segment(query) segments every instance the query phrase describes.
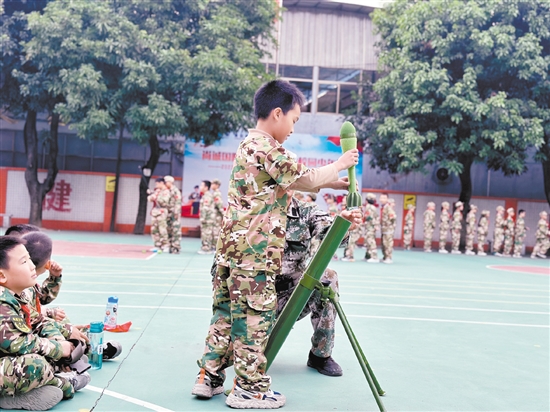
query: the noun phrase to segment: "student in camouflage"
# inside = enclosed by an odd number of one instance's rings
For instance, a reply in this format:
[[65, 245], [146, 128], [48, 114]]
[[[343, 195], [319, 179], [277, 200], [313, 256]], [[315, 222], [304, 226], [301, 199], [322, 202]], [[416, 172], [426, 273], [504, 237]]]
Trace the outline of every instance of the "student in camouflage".
[[525, 210], [520, 209], [517, 216], [515, 228], [514, 246], [513, 257], [516, 258], [520, 258], [523, 250], [524, 244], [524, 240], [526, 236], [526, 233], [529, 228], [525, 226]]
[[456, 254], [462, 254], [459, 250], [460, 243], [460, 239], [462, 227], [462, 220], [463, 218], [462, 211], [464, 207], [462, 201], [455, 202], [455, 210], [452, 217], [451, 237], [452, 243], [452, 248], [451, 253]]
[[155, 188], [153, 192], [149, 194], [148, 199], [149, 202], [153, 202], [153, 207], [151, 210], [151, 234], [155, 248], [152, 250], [168, 253], [170, 250], [168, 231], [168, 210], [170, 206], [170, 192], [165, 184], [164, 178], [157, 178], [155, 182]]
[[449, 212], [450, 205], [448, 201], [444, 201], [441, 206], [441, 210], [439, 230], [439, 253], [447, 254], [446, 246], [448, 235], [450, 228], [450, 224], [451, 216]]
[[493, 238], [493, 253], [498, 256], [500, 256], [500, 250], [503, 244], [504, 238], [504, 210], [505, 210], [503, 206], [499, 205], [496, 209], [495, 224]]
[[536, 242], [530, 257], [533, 258], [539, 257], [545, 259], [547, 251], [550, 247], [550, 231], [548, 225], [548, 216], [547, 212], [543, 211], [539, 213], [540, 219], [537, 224], [537, 230], [535, 235], [536, 239]]
[[468, 255], [475, 255], [475, 252], [473, 251], [474, 245], [474, 241], [476, 229], [476, 218], [477, 206], [473, 205], [470, 205], [470, 210], [467, 214], [466, 219], [466, 231], [465, 254]]
[[198, 361], [201, 368], [192, 393], [207, 398], [223, 392], [222, 379], [219, 372], [228, 356], [229, 346], [233, 344], [234, 369], [236, 374], [235, 385], [226, 400], [227, 405], [234, 408], [276, 409], [282, 407], [287, 399], [283, 395], [271, 390], [271, 379], [266, 373], [267, 362], [264, 353], [276, 314], [275, 277], [281, 273], [288, 207], [292, 190], [309, 191], [325, 187], [338, 190], [347, 189], [349, 181], [338, 178], [338, 172], [358, 163], [358, 151], [354, 149], [343, 154], [336, 162], [318, 169], [310, 169], [296, 161], [282, 144], [293, 131], [294, 124], [299, 118], [304, 98], [297, 87], [285, 81], [276, 80], [265, 84], [258, 90], [254, 98], [254, 107], [257, 125], [240, 144], [236, 154], [228, 188], [228, 209], [224, 217], [216, 249], [217, 271], [213, 281], [213, 313], [202, 358]]
[[365, 259], [370, 263], [378, 263], [376, 239], [376, 231], [378, 230], [380, 221], [377, 207], [375, 206], [376, 200], [376, 196], [372, 193], [366, 193], [366, 202], [364, 212], [364, 223], [363, 230], [366, 250]]
[[484, 247], [487, 237], [489, 229], [489, 222], [490, 210], [483, 210], [480, 218], [478, 224], [478, 232], [477, 255], [480, 256], [486, 256], [486, 252], [484, 251]]
[[382, 212], [382, 220], [381, 225], [382, 237], [381, 241], [382, 243], [383, 263], [389, 264], [393, 263], [392, 256], [393, 252], [394, 240], [394, 235], [396, 226], [395, 199], [388, 199], [387, 204], [383, 207]]
[[46, 410], [56, 405], [62, 399], [73, 398], [75, 389], [71, 381], [63, 377], [55, 376], [52, 363], [64, 357], [69, 357], [75, 346], [64, 338], [52, 322], [40, 314], [31, 318], [31, 312], [27, 302], [19, 296], [25, 289], [33, 287], [35, 283], [35, 268], [24, 246], [24, 240], [11, 236], [2, 236], [0, 240], [0, 334], [3, 338], [0, 342], [0, 409], [21, 409]]
[[179, 254], [181, 249], [181, 219], [182, 199], [182, 195], [179, 189], [175, 186], [173, 177], [167, 174], [164, 178], [167, 189], [170, 191], [170, 201], [167, 210], [168, 214], [167, 219], [167, 226], [169, 241], [170, 253]]
[[203, 180], [200, 185], [201, 200], [200, 201], [200, 221], [201, 243], [201, 249], [197, 252], [200, 254], [207, 254], [214, 253], [216, 238], [214, 237], [216, 222], [216, 208], [214, 202], [214, 196], [210, 190], [211, 182], [207, 180]]
[[223, 218], [224, 210], [222, 195], [219, 189], [221, 185], [221, 181], [218, 179], [213, 179], [211, 183], [211, 188], [213, 200], [214, 208], [215, 220], [215, 224], [213, 230], [214, 246], [212, 250], [216, 251], [215, 250], [215, 243], [218, 239]]
[[428, 202], [426, 211], [424, 213], [423, 230], [424, 228], [424, 252], [432, 253], [432, 245], [433, 233], [435, 229], [436, 225], [435, 202]]
[[503, 225], [504, 227], [504, 245], [502, 257], [511, 257], [512, 250], [514, 241], [514, 225], [515, 227], [514, 216], [515, 212], [513, 208], [507, 208], [507, 215]]
[[405, 220], [403, 240], [403, 245], [405, 250], [411, 250], [412, 244], [412, 240], [414, 227], [415, 211], [415, 207], [412, 203], [407, 206], [407, 212], [405, 216]]

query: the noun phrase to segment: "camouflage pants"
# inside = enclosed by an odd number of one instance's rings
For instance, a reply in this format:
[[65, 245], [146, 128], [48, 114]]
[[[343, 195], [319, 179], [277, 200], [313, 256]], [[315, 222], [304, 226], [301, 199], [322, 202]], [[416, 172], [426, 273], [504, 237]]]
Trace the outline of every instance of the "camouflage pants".
[[451, 231], [452, 250], [454, 251], [458, 251], [459, 249], [460, 244], [461, 228], [453, 228]]
[[213, 232], [214, 246], [216, 245], [221, 229], [222, 222], [223, 218], [221, 216], [217, 218], [213, 228]]
[[181, 248], [181, 225], [180, 216], [175, 213], [171, 213], [168, 217], [168, 225], [169, 245], [171, 252], [179, 252]]
[[532, 256], [534, 256], [539, 253], [545, 255], [550, 247], [550, 240], [547, 238], [537, 238], [536, 241], [535, 245], [533, 249]]
[[505, 231], [504, 234], [504, 243], [503, 254], [506, 255], [510, 255], [512, 251], [513, 243], [513, 235], [511, 231]]
[[382, 233], [382, 250], [383, 258], [386, 259], [392, 259], [393, 250], [394, 242], [394, 233], [392, 232], [388, 232], [386, 233]]
[[[337, 314], [334, 304], [328, 301], [323, 303], [319, 291], [315, 290], [314, 291], [298, 318], [299, 321], [311, 313], [311, 321], [314, 332], [311, 339], [312, 347], [311, 351], [314, 355], [325, 358], [331, 356], [334, 345], [335, 329], [335, 322]], [[294, 285], [291, 289], [277, 293], [277, 315], [279, 315], [287, 304], [296, 285]], [[338, 293], [338, 277], [336, 272], [327, 268], [320, 280], [322, 282], [330, 282], [331, 289]]]
[[434, 229], [431, 227], [424, 229], [424, 250], [427, 251], [432, 249], [432, 242]]
[[468, 227], [467, 226], [466, 232], [466, 236], [465, 249], [468, 251], [473, 251], [475, 234], [473, 230]]
[[215, 250], [217, 238], [214, 237], [215, 223], [211, 222], [201, 222], [201, 248], [206, 251]]
[[65, 379], [54, 376], [54, 368], [43, 356], [36, 354], [27, 354], [15, 357], [6, 357], [0, 358], [0, 396], [5, 397], [23, 394], [40, 387], [45, 386], [55, 386], [62, 389], [65, 400], [74, 397], [74, 390], [71, 384]]
[[353, 258], [354, 256], [354, 250], [358, 241], [360, 237], [360, 230], [361, 229], [357, 228], [356, 229], [350, 232], [348, 244], [344, 252], [344, 256], [346, 257]]
[[169, 247], [168, 224], [167, 219], [167, 213], [165, 209], [161, 209], [164, 210], [160, 214], [156, 216], [152, 215], [151, 222], [151, 234], [153, 241], [155, 247], [162, 249]]
[[494, 253], [498, 253], [500, 250], [502, 246], [504, 239], [504, 231], [501, 229], [495, 229], [494, 235], [493, 250]]
[[446, 248], [447, 238], [448, 238], [449, 226], [447, 225], [442, 225], [440, 226], [439, 241], [439, 250], [444, 249]]
[[486, 240], [486, 234], [482, 233], [478, 233], [478, 240], [477, 247], [478, 253], [480, 252], [484, 252], [484, 247]]
[[403, 247], [408, 250], [410, 250], [412, 245], [412, 227], [406, 226], [405, 226], [404, 230], [403, 243]]
[[524, 244], [525, 234], [521, 235], [517, 235], [514, 240], [514, 250], [513, 255], [518, 257], [521, 256]]
[[376, 236], [374, 228], [370, 229], [365, 230], [365, 242], [366, 254], [370, 254], [369, 255], [370, 258], [377, 259], [377, 253]]
[[267, 362], [264, 352], [268, 338], [273, 326], [276, 314], [277, 298], [275, 290], [275, 274], [263, 271], [248, 271], [218, 266], [213, 281], [213, 312], [202, 358], [198, 362], [199, 366], [205, 369], [212, 380], [214, 386], [221, 384], [225, 378], [225, 369], [234, 361], [234, 368], [236, 375], [236, 381], [243, 389], [264, 392], [269, 389], [271, 382], [270, 376], [266, 375]]

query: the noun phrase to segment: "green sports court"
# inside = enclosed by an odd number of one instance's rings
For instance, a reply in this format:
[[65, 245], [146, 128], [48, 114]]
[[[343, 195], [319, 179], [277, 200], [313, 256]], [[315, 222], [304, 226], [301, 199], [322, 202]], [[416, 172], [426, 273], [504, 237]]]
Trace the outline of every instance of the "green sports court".
[[[509, 259], [396, 250], [392, 265], [334, 261], [330, 265], [340, 276], [341, 304], [368, 360], [386, 394], [382, 399], [387, 411], [550, 411], [549, 311], [550, 261], [538, 259]], [[46, 231], [54, 240], [54, 259], [63, 265], [63, 284], [59, 297], [53, 304], [64, 308], [73, 324], [102, 320], [109, 295], [119, 296], [119, 323], [133, 322], [128, 333], [105, 333], [104, 340], [119, 340], [123, 346], [123, 355], [91, 372], [92, 382], [71, 400], [60, 402], [52, 411], [228, 411], [223, 394], [206, 401], [197, 399], [190, 394], [198, 368], [195, 361], [200, 357], [210, 318], [211, 293], [210, 268], [213, 255], [199, 255], [200, 239], [184, 238], [180, 255], [150, 253], [150, 236], [77, 232]], [[270, 369], [274, 388], [287, 396], [286, 411], [374, 411], [378, 408], [341, 324], [337, 323], [337, 337], [333, 356], [344, 370], [344, 376], [336, 378], [327, 377], [306, 366], [312, 327], [307, 318], [296, 324]], [[229, 371], [226, 389], [230, 389], [233, 372]], [[361, 256], [363, 249], [357, 249], [356, 256]]]

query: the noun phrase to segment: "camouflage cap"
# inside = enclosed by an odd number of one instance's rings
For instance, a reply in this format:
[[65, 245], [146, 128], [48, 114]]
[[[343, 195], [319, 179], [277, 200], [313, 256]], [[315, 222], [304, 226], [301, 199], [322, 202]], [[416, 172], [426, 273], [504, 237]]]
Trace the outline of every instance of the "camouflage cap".
[[318, 196], [314, 193], [308, 193], [307, 196], [308, 196], [314, 201], [316, 201], [317, 197]]
[[175, 179], [173, 179], [175, 178], [169, 175], [165, 175], [167, 176], [164, 176], [164, 181], [167, 182], [174, 182]]
[[447, 207], [447, 209], [450, 205], [449, 202], [445, 201], [441, 203], [442, 207]]
[[463, 206], [463, 202], [459, 201], [458, 200], [455, 204], [455, 207], [458, 207]]
[[366, 193], [366, 198], [367, 200], [371, 199], [369, 200], [374, 200], [376, 199], [376, 195], [373, 193], [370, 192]]
[[547, 216], [547, 212], [545, 211], [541, 211], [539, 214], [540, 217]]
[[412, 204], [408, 204], [407, 209], [409, 210], [413, 210], [411, 209], [415, 208], [415, 205], [411, 203]]
[[217, 184], [219, 186], [221, 185], [221, 181], [218, 179], [216, 178], [212, 180], [211, 183], [213, 184]]
[[477, 210], [478, 208], [476, 205], [472, 204], [471, 203], [470, 208], [473, 209]]
[[496, 210], [499, 211], [503, 211], [505, 210], [503, 206], [501, 205], [500, 205], [496, 207]]
[[508, 214], [509, 213], [513, 213], [514, 212], [514, 208], [511, 207], [506, 210]]
[[490, 213], [490, 211], [488, 210], [483, 210], [482, 213], [482, 215], [488, 216]]
[[433, 202], [428, 202], [427, 205], [427, 207], [435, 207], [435, 203]]

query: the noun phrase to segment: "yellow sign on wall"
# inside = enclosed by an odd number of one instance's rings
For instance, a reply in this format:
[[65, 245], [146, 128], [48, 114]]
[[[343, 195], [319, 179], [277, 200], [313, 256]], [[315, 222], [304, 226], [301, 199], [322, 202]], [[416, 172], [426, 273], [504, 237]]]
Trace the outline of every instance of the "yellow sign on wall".
[[409, 194], [405, 194], [404, 197], [404, 210], [407, 210], [409, 205], [416, 207], [416, 195]]
[[106, 176], [106, 182], [105, 191], [108, 192], [113, 192], [115, 191], [116, 183], [116, 177], [114, 176]]

